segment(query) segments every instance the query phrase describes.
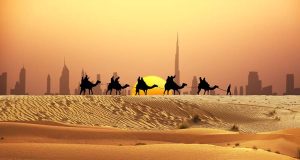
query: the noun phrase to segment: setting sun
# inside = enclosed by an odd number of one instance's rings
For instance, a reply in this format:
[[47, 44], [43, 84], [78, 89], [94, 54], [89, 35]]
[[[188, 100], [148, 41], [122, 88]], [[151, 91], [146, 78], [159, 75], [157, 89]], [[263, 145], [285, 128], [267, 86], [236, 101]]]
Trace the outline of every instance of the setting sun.
[[[148, 90], [148, 94], [146, 95], [163, 95], [164, 90], [164, 86], [166, 82], [165, 80], [160, 77], [152, 75], [151, 76], [147, 76], [143, 77], [144, 80], [148, 86], [158, 85], [159, 86]], [[134, 86], [131, 91], [131, 94], [134, 95], [135, 95], [136, 91], [136, 88], [137, 82], [132, 86]], [[143, 91], [141, 89], [140, 91], [140, 95], [145, 95]]]

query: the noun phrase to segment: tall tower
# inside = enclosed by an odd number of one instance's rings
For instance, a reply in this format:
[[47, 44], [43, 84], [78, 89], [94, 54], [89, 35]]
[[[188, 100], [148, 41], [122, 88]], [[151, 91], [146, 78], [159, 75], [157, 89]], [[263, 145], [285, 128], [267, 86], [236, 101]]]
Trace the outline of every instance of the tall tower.
[[59, 90], [59, 94], [64, 95], [68, 95], [70, 94], [69, 83], [69, 71], [66, 65], [65, 64], [65, 59], [64, 61], [64, 65], [61, 76], [60, 77]]
[[175, 62], [175, 72], [176, 78], [175, 76], [175, 81], [178, 85], [180, 82], [180, 77], [179, 62], [179, 45], [178, 32], [177, 34], [177, 38], [176, 47]]
[[192, 95], [196, 95], [198, 90], [198, 81], [196, 76], [194, 76], [192, 80], [192, 85], [190, 93]]
[[6, 95], [7, 93], [7, 72], [5, 72], [1, 74], [0, 77], [0, 95]]
[[287, 96], [288, 94], [292, 94], [294, 90], [294, 74], [287, 74], [286, 79], [286, 92]]
[[25, 66], [23, 66], [20, 72], [20, 94], [21, 94], [25, 95], [26, 93], [26, 71], [24, 67]]
[[26, 71], [24, 67], [24, 65], [20, 71], [19, 77], [19, 81], [17, 81], [14, 88], [12, 89], [11, 90], [11, 94], [16, 95], [25, 95], [26, 93]]
[[46, 93], [44, 94], [49, 95], [51, 94], [51, 79], [49, 74], [48, 73], [47, 80]]

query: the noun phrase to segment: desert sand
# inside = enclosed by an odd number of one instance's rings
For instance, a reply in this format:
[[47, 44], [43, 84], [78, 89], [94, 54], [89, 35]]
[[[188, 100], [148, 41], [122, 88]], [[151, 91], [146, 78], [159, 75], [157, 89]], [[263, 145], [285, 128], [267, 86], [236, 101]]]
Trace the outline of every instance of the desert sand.
[[[296, 96], [197, 96], [182, 96], [0, 96], [0, 159], [293, 159], [300, 156], [300, 97]], [[200, 120], [195, 121], [194, 115], [199, 115]], [[238, 126], [232, 130], [233, 125]]]

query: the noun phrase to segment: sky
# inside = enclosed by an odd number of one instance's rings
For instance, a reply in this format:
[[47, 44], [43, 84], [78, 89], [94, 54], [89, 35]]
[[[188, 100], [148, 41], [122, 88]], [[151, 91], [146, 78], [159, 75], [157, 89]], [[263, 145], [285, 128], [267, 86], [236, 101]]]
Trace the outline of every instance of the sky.
[[113, 72], [118, 72], [121, 83], [134, 84], [138, 76], [156, 75], [165, 79], [169, 75], [174, 74], [174, 67], [177, 32], [179, 36], [181, 81], [191, 85], [193, 76], [204, 76], [212, 85], [216, 84], [224, 88], [230, 83], [234, 86], [246, 86], [249, 71], [258, 71], [264, 87], [271, 84], [276, 93], [283, 94], [285, 87], [285, 78], [287, 73], [295, 73], [296, 86], [300, 87], [300, 0], [294, 0], [140, 0], [91, 0], [87, 1], [75, 0], [0, 0], [0, 72], [8, 72], [8, 88], [12, 89], [18, 77], [19, 71], [24, 64], [27, 72], [27, 91], [31, 94], [43, 94], [46, 90], [46, 78], [50, 73], [52, 82], [52, 89], [54, 93], [58, 92], [58, 84], [63, 65], [64, 59], [70, 71], [70, 88], [72, 93], [80, 81], [81, 69], [85, 70], [92, 80], [96, 80], [96, 74], [100, 72], [102, 83], [108, 83]]

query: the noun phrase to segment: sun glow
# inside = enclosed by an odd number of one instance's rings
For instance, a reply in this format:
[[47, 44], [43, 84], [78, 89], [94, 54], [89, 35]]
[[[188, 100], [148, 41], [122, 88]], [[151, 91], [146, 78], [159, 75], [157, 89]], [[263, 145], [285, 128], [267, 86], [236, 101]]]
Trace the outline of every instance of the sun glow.
[[[144, 76], [143, 78], [147, 85], [149, 86], [158, 85], [158, 87], [151, 89], [148, 90], [148, 95], [163, 95], [164, 90], [164, 86], [166, 82], [165, 80], [160, 77], [152, 75], [148, 76]], [[131, 94], [134, 95], [135, 95], [136, 91], [136, 88], [137, 82], [132, 86], [134, 86], [131, 91]], [[145, 95], [143, 91], [141, 89], [140, 91], [140, 95]]]

